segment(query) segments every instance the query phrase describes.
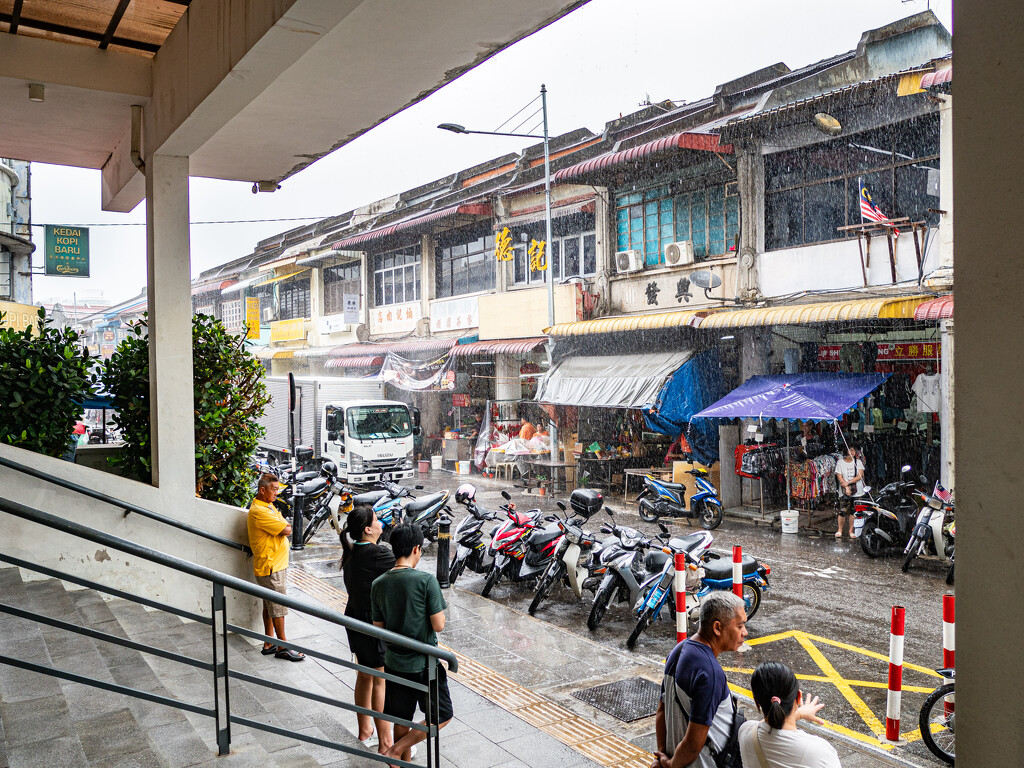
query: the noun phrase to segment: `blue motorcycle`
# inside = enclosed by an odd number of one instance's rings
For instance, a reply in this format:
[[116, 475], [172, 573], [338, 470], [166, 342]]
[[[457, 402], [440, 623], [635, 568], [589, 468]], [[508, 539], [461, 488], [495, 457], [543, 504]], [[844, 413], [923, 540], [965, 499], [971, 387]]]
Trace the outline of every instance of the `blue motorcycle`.
[[696, 492], [691, 496], [688, 510], [685, 501], [686, 486], [681, 483], [673, 483], [660, 480], [648, 475], [644, 479], [644, 490], [638, 495], [639, 516], [646, 522], [656, 522], [659, 518], [664, 517], [696, 519], [702, 528], [712, 531], [719, 526], [723, 519], [723, 508], [716, 489], [707, 479], [709, 472], [705, 469], [700, 467], [685, 471], [694, 477]]
[[433, 542], [437, 540], [439, 518], [442, 513], [452, 514], [448, 503], [452, 493], [447, 490], [413, 499], [410, 489], [391, 483], [386, 483], [384, 492], [372, 492], [355, 497], [353, 501], [358, 502], [361, 497], [367, 500], [380, 493], [372, 507], [383, 527], [381, 541], [388, 541], [395, 526], [402, 524], [415, 524], [421, 528], [427, 540]]
[[[655, 573], [642, 584], [640, 600], [636, 604], [637, 622], [627, 640], [627, 647], [632, 649], [640, 635], [658, 618], [664, 606], [668, 604], [671, 617], [675, 615], [675, 599], [668, 599], [674, 596], [675, 577], [674, 554], [685, 553], [687, 563], [686, 586], [686, 607], [688, 624], [698, 622], [701, 600], [713, 590], [732, 590], [732, 562], [709, 550], [712, 539], [709, 533], [698, 533], [682, 538], [670, 538], [663, 549], [650, 549], [645, 564], [649, 572]], [[756, 559], [745, 554], [742, 559], [743, 597], [748, 621], [755, 615], [760, 605], [763, 591], [770, 589], [768, 579], [770, 568], [760, 565]]]

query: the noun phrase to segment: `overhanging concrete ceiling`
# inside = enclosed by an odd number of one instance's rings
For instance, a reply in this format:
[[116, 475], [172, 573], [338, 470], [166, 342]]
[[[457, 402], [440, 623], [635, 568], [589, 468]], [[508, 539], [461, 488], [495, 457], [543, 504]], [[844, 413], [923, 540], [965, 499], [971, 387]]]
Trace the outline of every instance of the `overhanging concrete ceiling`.
[[[58, 38], [0, 33], [0, 156], [102, 169], [104, 209], [129, 211], [144, 198], [144, 179], [130, 159], [130, 106], [144, 106], [143, 156], [159, 153], [190, 157], [190, 174], [230, 180], [279, 182], [423, 98], [497, 52], [584, 4], [586, 0], [252, 0], [243, 3], [220, 0], [192, 0], [153, 57]], [[43, 104], [28, 101], [29, 83], [47, 86]], [[111, 0], [79, 0], [79, 4], [110, 14]]]

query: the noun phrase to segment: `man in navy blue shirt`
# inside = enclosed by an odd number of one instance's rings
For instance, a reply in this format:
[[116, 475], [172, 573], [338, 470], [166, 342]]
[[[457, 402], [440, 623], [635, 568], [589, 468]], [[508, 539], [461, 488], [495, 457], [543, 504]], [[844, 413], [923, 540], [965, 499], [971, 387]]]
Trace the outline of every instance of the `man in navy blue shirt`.
[[656, 715], [657, 755], [651, 768], [716, 768], [709, 745], [719, 752], [728, 741], [734, 710], [725, 674], [717, 658], [721, 652], [738, 650], [747, 635], [745, 606], [743, 600], [730, 592], [718, 591], [712, 593], [701, 603], [699, 632], [677, 645], [667, 659], [660, 703]]

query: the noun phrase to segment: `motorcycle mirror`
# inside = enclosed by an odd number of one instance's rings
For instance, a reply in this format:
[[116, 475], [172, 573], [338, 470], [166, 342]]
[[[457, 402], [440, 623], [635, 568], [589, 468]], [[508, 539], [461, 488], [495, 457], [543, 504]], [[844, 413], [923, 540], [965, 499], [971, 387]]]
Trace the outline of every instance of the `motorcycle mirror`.
[[928, 483], [928, 478], [924, 475], [923, 474], [918, 477], [918, 481], [923, 485], [927, 485]]
[[901, 467], [901, 473], [905, 474], [910, 472], [912, 469], [911, 465], [907, 464]]
[[414, 489], [419, 490], [423, 490], [424, 488], [424, 486], [420, 485], [416, 485], [415, 484]]
[[556, 505], [559, 509], [563, 511], [563, 512], [566, 511], [566, 505], [562, 502], [557, 502]]
[[663, 523], [659, 521], [658, 526], [662, 533], [669, 533], [668, 529]]
[[507, 500], [511, 500], [511, 496], [510, 495], [507, 491], [503, 490], [501, 493], [502, 497]]
[[548, 515], [544, 517], [544, 521], [545, 520], [549, 522], [555, 522], [559, 519], [556, 516], [552, 515]]
[[661, 540], [667, 540], [671, 538], [671, 534], [667, 531], [665, 531], [658, 534], [657, 538]]

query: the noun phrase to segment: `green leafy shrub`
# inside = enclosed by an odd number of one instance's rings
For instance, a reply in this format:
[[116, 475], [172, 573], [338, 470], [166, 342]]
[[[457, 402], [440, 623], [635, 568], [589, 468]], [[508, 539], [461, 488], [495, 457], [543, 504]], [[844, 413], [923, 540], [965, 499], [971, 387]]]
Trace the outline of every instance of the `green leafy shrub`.
[[82, 416], [82, 402], [93, 393], [94, 378], [91, 374], [90, 356], [78, 333], [70, 329], [57, 329], [41, 307], [36, 333], [30, 328], [20, 331], [7, 327], [0, 328], [0, 442], [60, 458], [68, 448], [75, 423]]
[[[254, 471], [249, 468], [249, 461], [264, 431], [258, 422], [268, 401], [262, 364], [244, 348], [244, 339], [228, 333], [220, 320], [204, 315], [193, 316], [194, 415], [196, 448], [196, 493], [204, 498], [238, 506], [248, 503]], [[149, 318], [132, 325], [132, 335], [121, 344], [104, 366], [101, 378], [114, 400], [118, 423], [126, 443], [124, 451], [112, 459], [125, 473], [150, 482], [152, 470], [150, 458], [149, 344], [146, 332]]]

